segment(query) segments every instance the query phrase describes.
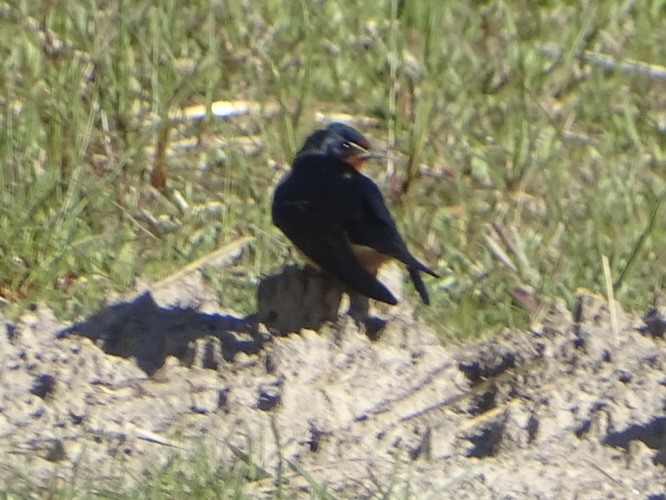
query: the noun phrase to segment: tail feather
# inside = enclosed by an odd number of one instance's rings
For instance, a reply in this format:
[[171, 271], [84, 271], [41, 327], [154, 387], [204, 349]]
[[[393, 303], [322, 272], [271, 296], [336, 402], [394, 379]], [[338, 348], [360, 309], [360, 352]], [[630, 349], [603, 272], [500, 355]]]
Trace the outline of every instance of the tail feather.
[[424, 304], [430, 305], [430, 301], [428, 293], [425, 284], [422, 279], [420, 273], [419, 269], [409, 266], [408, 271], [413, 283], [416, 290], [419, 294]]
[[[412, 256], [411, 254], [408, 254], [409, 258], [405, 259], [398, 259], [403, 261], [410, 269], [413, 268], [416, 270], [426, 273], [436, 278], [441, 277], [431, 269]], [[410, 273], [411, 276], [411, 270]]]

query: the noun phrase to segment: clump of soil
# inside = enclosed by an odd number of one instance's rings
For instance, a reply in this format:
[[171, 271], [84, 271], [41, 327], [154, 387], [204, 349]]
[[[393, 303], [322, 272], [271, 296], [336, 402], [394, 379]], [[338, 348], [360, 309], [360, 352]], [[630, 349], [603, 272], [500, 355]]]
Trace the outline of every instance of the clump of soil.
[[241, 318], [220, 308], [211, 292], [197, 280], [113, 305], [74, 327], [60, 324], [46, 307], [38, 307], [13, 324], [0, 319], [0, 489], [14, 491], [21, 480], [46, 485], [60, 479], [137, 480], [144, 470], [170, 462], [174, 456], [188, 457], [204, 447], [211, 462], [232, 461], [248, 454], [266, 475], [246, 485], [248, 494], [273, 494], [279, 464], [288, 490], [306, 492], [310, 486], [301, 471], [344, 496], [367, 496], [381, 485], [436, 498], [627, 498], [663, 498], [666, 491], [666, 342], [639, 318], [617, 310], [617, 329], [611, 327], [609, 306], [600, 298], [581, 292], [573, 315], [562, 303], [554, 303], [545, 318], [528, 332], [507, 332], [500, 337], [443, 348], [434, 333], [414, 320], [407, 309], [391, 310], [378, 340], [370, 340], [350, 318], [341, 318], [320, 328], [276, 338], [256, 333], [255, 318]]

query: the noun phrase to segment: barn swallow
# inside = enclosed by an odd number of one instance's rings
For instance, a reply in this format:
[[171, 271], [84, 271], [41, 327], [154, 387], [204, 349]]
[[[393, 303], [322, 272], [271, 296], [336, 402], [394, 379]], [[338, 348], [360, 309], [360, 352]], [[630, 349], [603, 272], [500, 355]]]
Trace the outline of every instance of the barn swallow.
[[314, 132], [307, 138], [296, 156], [291, 169], [276, 187], [272, 202], [272, 222], [280, 229], [302, 254], [316, 265], [364, 295], [393, 306], [398, 300], [376, 277], [379, 268], [386, 260], [395, 259], [405, 264], [416, 289], [425, 304], [429, 304], [429, 297], [420, 273], [424, 272], [435, 277], [440, 277], [410, 253], [394, 222], [378, 187], [371, 179], [359, 171], [365, 161], [379, 156], [372, 152], [369, 141], [356, 129], [341, 123], [332, 123], [325, 128]]

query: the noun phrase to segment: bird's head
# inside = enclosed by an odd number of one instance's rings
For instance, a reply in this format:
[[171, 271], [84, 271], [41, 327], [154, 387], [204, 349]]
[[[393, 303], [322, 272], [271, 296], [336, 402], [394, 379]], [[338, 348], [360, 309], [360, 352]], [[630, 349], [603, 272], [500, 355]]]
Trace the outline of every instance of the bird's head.
[[360, 169], [364, 161], [373, 158], [382, 157], [371, 151], [371, 146], [368, 140], [358, 131], [352, 127], [338, 122], [333, 122], [324, 129], [316, 131], [307, 138], [304, 145], [299, 154], [316, 151], [320, 153], [325, 154], [345, 162], [357, 169]]

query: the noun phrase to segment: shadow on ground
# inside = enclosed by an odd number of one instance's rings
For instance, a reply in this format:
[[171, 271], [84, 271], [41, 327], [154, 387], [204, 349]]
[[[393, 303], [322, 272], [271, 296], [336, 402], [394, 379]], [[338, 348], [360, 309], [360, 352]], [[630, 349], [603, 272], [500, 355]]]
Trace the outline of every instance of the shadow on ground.
[[129, 302], [123, 302], [106, 307], [83, 321], [59, 332], [58, 339], [74, 334], [91, 339], [106, 353], [127, 358], [135, 357], [138, 367], [150, 375], [162, 367], [167, 356], [174, 356], [187, 366], [191, 366], [196, 356], [196, 343], [198, 339], [219, 340], [206, 343], [202, 365], [206, 368], [216, 369], [219, 354], [224, 360], [232, 361], [238, 352], [253, 354], [258, 352], [263, 344], [262, 338], [254, 334], [253, 317], [235, 317], [230, 315], [206, 314], [192, 308], [172, 307], [162, 307], [157, 304], [150, 293], [146, 292]]

